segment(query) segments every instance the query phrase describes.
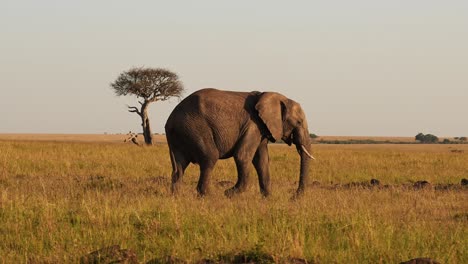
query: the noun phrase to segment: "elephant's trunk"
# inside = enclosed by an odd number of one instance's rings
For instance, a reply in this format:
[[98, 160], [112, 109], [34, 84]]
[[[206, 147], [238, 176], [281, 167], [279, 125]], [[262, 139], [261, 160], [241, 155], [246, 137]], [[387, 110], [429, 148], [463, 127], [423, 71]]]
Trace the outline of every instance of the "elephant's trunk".
[[303, 134], [298, 131], [294, 134], [296, 148], [301, 157], [300, 172], [299, 185], [297, 191], [298, 196], [303, 193], [308, 182], [308, 176], [311, 159], [315, 159], [311, 154], [311, 147], [309, 135], [308, 131], [303, 131], [302, 130]]
[[[306, 153], [306, 151], [310, 152], [310, 145], [306, 146], [301, 144], [300, 150], [299, 152], [301, 157], [300, 172], [299, 185], [297, 190], [297, 194], [301, 194], [303, 193], [308, 182], [308, 176], [311, 159]], [[308, 150], [304, 151], [305, 150], [301, 150], [303, 145], [306, 150], [308, 147]]]

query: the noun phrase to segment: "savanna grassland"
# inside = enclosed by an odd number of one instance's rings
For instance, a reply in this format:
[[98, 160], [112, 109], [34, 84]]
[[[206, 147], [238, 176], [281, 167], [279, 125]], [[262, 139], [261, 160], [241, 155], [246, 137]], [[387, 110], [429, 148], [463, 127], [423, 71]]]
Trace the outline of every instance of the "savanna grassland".
[[[0, 143], [0, 263], [76, 263], [87, 253], [108, 246], [115, 245], [134, 250], [140, 262], [164, 263], [169, 259], [185, 260], [191, 263], [206, 259], [229, 262], [241, 255], [260, 260], [287, 263], [294, 257], [314, 263], [395, 263], [417, 257], [430, 257], [444, 263], [468, 263], [468, 187], [460, 186], [460, 180], [468, 177], [468, 145], [313, 145], [315, 160], [310, 171], [311, 182], [317, 181], [301, 199], [291, 200], [298, 181], [299, 158], [294, 148], [281, 145], [270, 145], [272, 184], [273, 195], [265, 200], [260, 196], [256, 176], [252, 171], [249, 190], [239, 196], [231, 199], [225, 198], [222, 192], [236, 181], [236, 170], [232, 160], [218, 161], [211, 182], [211, 194], [204, 198], [197, 198], [195, 189], [199, 168], [193, 165], [188, 168], [179, 195], [175, 197], [170, 194], [170, 179], [171, 167], [166, 144], [158, 144], [153, 147], [139, 147], [129, 144], [105, 142], [61, 142], [3, 139]], [[368, 182], [372, 177], [381, 181], [381, 187], [349, 186], [353, 182]], [[418, 180], [428, 180], [433, 186], [416, 190], [411, 185]]]

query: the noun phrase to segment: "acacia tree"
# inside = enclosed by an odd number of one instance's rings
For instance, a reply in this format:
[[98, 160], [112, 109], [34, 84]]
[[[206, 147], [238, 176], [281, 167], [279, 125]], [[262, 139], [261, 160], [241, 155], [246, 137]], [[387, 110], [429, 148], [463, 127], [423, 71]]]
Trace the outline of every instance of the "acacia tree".
[[131, 94], [136, 96], [141, 107], [128, 106], [128, 111], [139, 115], [142, 121], [142, 125], [145, 144], [149, 145], [153, 145], [153, 140], [148, 112], [148, 108], [149, 104], [158, 101], [163, 101], [167, 100], [171, 97], [176, 97], [180, 98], [184, 89], [182, 82], [179, 79], [178, 75], [166, 69], [158, 68], [133, 68], [120, 74], [118, 78], [114, 82], [110, 84], [118, 96]]

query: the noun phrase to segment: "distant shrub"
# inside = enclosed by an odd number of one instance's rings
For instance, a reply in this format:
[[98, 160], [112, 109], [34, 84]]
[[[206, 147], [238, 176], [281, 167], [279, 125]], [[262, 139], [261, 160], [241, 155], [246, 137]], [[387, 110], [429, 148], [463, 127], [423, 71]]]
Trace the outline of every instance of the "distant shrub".
[[445, 139], [441, 142], [444, 144], [449, 144], [452, 142], [450, 140], [446, 138], [447, 139]]
[[318, 135], [311, 133], [310, 136], [310, 138], [314, 139], [318, 138]]
[[428, 134], [418, 133], [415, 137], [416, 140], [421, 142], [422, 143], [437, 143], [439, 140], [437, 136], [430, 134]]
[[423, 133], [419, 133], [415, 136], [415, 140], [420, 141], [422, 142], [424, 139], [425, 135]]
[[430, 134], [426, 134], [425, 136], [425, 140], [424, 141], [428, 143], [435, 143], [439, 141], [438, 137], [434, 135]]

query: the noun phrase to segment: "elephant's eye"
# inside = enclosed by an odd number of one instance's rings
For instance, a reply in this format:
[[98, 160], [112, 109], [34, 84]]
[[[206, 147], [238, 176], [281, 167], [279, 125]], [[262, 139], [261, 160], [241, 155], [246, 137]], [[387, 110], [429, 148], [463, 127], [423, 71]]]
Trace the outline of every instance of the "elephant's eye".
[[298, 124], [300, 126], [302, 123], [301, 119], [300, 121], [299, 119], [297, 122], [297, 126]]

